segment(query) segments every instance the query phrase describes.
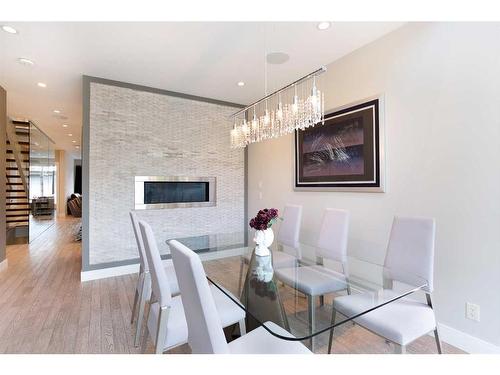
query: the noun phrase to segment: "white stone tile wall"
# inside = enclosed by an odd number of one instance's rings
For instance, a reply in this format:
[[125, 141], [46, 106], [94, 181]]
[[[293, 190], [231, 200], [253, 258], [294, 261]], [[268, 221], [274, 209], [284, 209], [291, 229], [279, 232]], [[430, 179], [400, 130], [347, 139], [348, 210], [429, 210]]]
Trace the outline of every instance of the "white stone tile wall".
[[224, 232], [228, 233], [241, 231], [244, 227], [244, 151], [230, 149], [229, 132], [232, 124], [227, 118], [236, 108], [221, 105], [91, 82], [90, 96], [89, 211], [89, 265], [133, 259], [138, 256], [128, 212], [134, 209], [134, 176], [170, 176], [217, 177], [217, 202], [215, 207], [165, 209], [137, 211], [139, 217], [152, 225], [161, 253], [169, 251], [165, 243], [166, 238], [192, 236]]

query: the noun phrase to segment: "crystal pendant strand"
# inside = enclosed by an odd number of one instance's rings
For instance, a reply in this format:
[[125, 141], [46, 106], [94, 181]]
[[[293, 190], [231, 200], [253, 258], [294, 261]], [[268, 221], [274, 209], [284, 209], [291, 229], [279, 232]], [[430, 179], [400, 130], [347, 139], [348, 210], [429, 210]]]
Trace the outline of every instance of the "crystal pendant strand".
[[327, 70], [324, 66], [316, 71], [294, 82], [267, 96], [267, 70], [265, 70], [265, 84], [266, 96], [258, 101], [233, 114], [234, 124], [231, 134], [231, 148], [243, 148], [249, 144], [286, 135], [292, 133], [296, 130], [303, 130], [324, 122], [324, 95], [318, 84], [318, 76]]

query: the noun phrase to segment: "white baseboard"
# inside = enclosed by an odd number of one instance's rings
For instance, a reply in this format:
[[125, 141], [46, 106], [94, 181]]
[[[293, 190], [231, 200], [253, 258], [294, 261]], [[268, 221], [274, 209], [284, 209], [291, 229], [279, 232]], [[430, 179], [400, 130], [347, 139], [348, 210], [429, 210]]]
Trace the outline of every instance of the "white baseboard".
[[441, 340], [462, 350], [468, 353], [473, 354], [500, 354], [500, 346], [498, 346], [463, 332], [456, 329], [443, 324], [439, 324], [439, 331], [441, 338]]
[[[81, 282], [83, 282], [100, 279], [119, 276], [130, 274], [139, 273], [139, 263], [121, 266], [112, 267], [101, 269], [86, 271], [81, 271]], [[170, 259], [168, 260], [163, 260], [164, 263], [173, 263]]]
[[140, 272], [139, 271], [139, 264], [130, 264], [132, 265], [127, 265], [107, 268], [87, 271], [81, 271], [81, 282], [83, 282], [100, 279], [119, 276], [136, 273]]
[[0, 271], [2, 271], [6, 269], [7, 269], [8, 265], [8, 259], [4, 259], [1, 263], [0, 261]]

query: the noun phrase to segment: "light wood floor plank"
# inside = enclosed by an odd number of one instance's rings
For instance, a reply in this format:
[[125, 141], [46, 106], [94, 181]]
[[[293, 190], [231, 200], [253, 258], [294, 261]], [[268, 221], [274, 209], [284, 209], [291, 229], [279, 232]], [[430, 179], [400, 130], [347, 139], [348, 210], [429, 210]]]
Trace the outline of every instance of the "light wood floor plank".
[[91, 282], [92, 287], [91, 302], [90, 322], [89, 337], [89, 353], [101, 353], [101, 320], [100, 313], [101, 309], [100, 298], [100, 285], [98, 281]]
[[110, 283], [109, 279], [103, 279], [98, 281], [100, 285], [101, 296], [100, 304], [101, 308], [100, 312], [101, 322], [101, 335], [102, 339], [101, 344], [101, 353], [115, 353], [115, 347], [111, 314], [109, 284]]

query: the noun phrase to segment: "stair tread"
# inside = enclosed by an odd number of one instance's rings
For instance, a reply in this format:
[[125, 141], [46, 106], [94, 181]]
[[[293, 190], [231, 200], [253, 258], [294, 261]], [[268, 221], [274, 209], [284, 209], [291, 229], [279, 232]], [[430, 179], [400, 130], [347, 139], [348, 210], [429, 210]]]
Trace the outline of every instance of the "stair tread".
[[[29, 147], [30, 143], [31, 142], [23, 141], [18, 141], [17, 143], [21, 145], [28, 145]], [[7, 144], [10, 145], [10, 141], [8, 140], [7, 139]]]

